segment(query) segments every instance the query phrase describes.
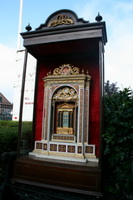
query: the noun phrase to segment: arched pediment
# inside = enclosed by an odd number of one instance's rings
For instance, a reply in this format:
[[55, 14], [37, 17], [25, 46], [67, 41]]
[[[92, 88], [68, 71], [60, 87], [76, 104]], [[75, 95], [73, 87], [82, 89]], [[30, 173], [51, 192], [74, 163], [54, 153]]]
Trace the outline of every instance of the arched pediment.
[[63, 27], [70, 26], [83, 23], [87, 23], [89, 22], [82, 19], [83, 18], [78, 18], [78, 17], [75, 12], [72, 11], [67, 9], [62, 9], [64, 10], [60, 10], [55, 12], [48, 17], [45, 23], [40, 25], [36, 30], [38, 30], [46, 28], [46, 27], [50, 28], [61, 27], [59, 26]]
[[60, 105], [59, 104], [58, 109], [73, 109], [75, 106], [72, 104], [64, 103]]

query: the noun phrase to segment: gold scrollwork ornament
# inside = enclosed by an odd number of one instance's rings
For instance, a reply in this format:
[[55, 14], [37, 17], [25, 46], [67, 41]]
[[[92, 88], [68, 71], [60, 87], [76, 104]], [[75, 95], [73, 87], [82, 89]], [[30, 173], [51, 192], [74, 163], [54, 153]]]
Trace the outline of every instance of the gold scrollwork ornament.
[[48, 27], [56, 27], [56, 26], [65, 24], [66, 25], [74, 24], [74, 23], [73, 19], [72, 19], [65, 15], [58, 15], [57, 18], [49, 23]]
[[54, 69], [53, 74], [54, 75], [75, 75], [79, 74], [79, 68], [73, 66], [69, 64], [64, 64], [59, 67]]
[[78, 99], [78, 95], [74, 89], [73, 88], [65, 87], [61, 89], [56, 92], [53, 97], [53, 100], [61, 100], [65, 101], [76, 100]]

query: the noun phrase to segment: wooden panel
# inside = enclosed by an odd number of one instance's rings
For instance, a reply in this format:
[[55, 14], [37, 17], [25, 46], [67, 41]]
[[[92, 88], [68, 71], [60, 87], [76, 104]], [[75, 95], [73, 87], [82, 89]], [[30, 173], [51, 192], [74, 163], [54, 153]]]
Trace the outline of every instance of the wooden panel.
[[96, 167], [90, 167], [89, 164], [83, 163], [74, 163], [66, 161], [53, 161], [44, 160], [42, 161], [37, 159], [25, 158], [19, 158], [19, 159], [15, 161], [14, 166], [13, 175], [12, 179], [15, 181], [19, 180], [19, 182], [25, 182], [29, 181], [32, 185], [33, 182], [36, 185], [40, 184], [44, 184], [51, 185], [57, 187], [69, 188], [77, 190], [77, 189], [85, 191], [100, 192], [100, 182], [101, 182], [100, 178], [101, 174], [100, 173], [100, 169]]
[[47, 43], [64, 41], [81, 39], [94, 38], [98, 38], [102, 37], [102, 30], [88, 30], [84, 31], [78, 31], [77, 33], [77, 31], [70, 33], [72, 32], [67, 33], [51, 35], [48, 35], [36, 37], [29, 38], [24, 40], [24, 46], [34, 45], [43, 44]]

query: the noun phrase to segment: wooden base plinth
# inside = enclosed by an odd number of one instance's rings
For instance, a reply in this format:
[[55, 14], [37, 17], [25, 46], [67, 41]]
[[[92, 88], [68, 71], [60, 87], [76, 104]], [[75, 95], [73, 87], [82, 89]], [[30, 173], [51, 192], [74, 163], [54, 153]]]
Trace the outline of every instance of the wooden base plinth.
[[73, 192], [91, 195], [100, 196], [101, 196], [101, 172], [99, 168], [95, 166], [95, 163], [82, 163], [66, 161], [55, 160], [45, 159], [41, 159], [33, 157], [27, 156], [29, 157], [22, 157], [17, 159], [14, 163], [12, 179], [13, 182], [17, 182], [22, 183], [48, 188], [60, 190]]

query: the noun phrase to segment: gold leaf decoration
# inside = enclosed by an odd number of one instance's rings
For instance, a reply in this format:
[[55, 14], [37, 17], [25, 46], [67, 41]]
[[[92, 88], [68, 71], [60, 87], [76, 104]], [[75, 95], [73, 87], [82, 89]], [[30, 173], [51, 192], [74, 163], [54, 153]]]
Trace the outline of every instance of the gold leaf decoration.
[[53, 99], [54, 100], [60, 100], [64, 101], [77, 100], [78, 99], [78, 95], [74, 89], [73, 88], [65, 87], [60, 89], [54, 94]]
[[74, 23], [73, 19], [72, 19], [65, 15], [58, 15], [57, 18], [49, 23], [48, 27], [55, 27], [59, 25], [65, 25], [63, 24], [67, 25], [74, 24]]
[[79, 74], [79, 68], [73, 66], [69, 64], [64, 64], [58, 68], [55, 68], [53, 72], [53, 75], [75, 75]]

